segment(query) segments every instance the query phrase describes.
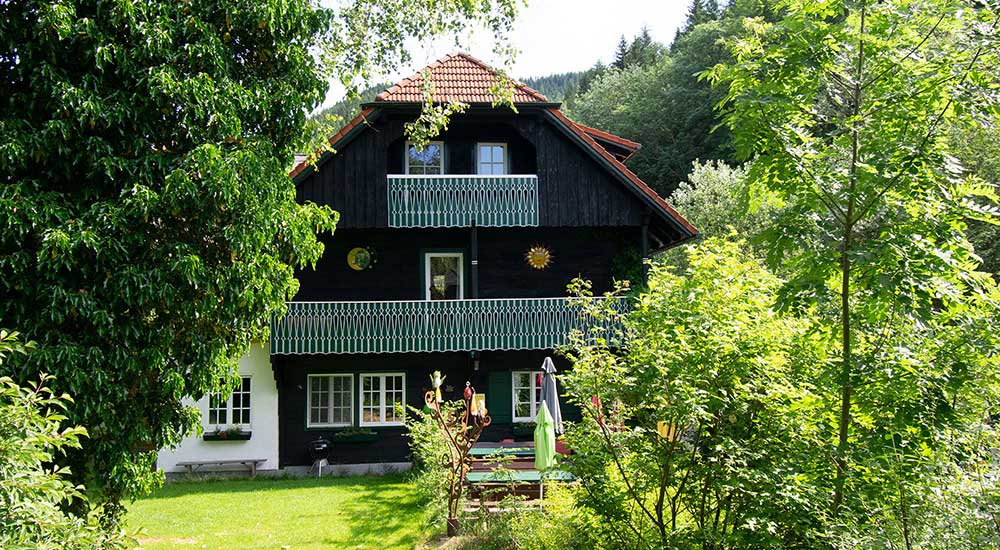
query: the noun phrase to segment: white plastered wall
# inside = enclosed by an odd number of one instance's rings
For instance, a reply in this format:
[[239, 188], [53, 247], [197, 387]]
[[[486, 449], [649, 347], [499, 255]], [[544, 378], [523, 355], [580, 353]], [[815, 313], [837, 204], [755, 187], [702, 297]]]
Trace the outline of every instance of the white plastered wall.
[[[259, 466], [259, 470], [276, 470], [278, 466], [278, 393], [270, 363], [268, 350], [262, 345], [256, 344], [239, 360], [239, 374], [251, 377], [251, 439], [244, 441], [204, 441], [201, 436], [189, 436], [175, 450], [163, 449], [158, 454], [157, 466], [165, 472], [174, 473], [187, 471], [183, 466], [177, 466], [178, 462], [193, 461], [259, 459], [267, 461]], [[202, 466], [196, 470], [200, 472], [242, 470], [247, 471], [248, 467], [237, 465], [231, 466]], [[196, 406], [201, 411], [203, 427], [206, 427], [208, 401], [207, 396], [197, 402], [189, 401], [184, 404]]]

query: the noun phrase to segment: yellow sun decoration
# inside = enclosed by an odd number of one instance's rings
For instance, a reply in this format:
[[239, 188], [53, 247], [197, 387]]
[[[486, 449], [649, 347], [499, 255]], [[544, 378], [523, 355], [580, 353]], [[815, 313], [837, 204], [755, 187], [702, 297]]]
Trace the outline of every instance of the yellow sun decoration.
[[541, 270], [546, 268], [552, 263], [552, 254], [546, 247], [538, 245], [530, 247], [525, 256], [527, 262], [532, 268]]

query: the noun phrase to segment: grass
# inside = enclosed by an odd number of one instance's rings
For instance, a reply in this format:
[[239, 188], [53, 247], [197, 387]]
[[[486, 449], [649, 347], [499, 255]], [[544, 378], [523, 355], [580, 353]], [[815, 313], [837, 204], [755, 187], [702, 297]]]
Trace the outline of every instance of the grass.
[[151, 550], [173, 548], [212, 549], [379, 549], [412, 549], [426, 538], [423, 532], [424, 514], [411, 486], [401, 474], [381, 477], [365, 477], [233, 480], [216, 480], [168, 483], [152, 495], [132, 503], [127, 516], [128, 530], [142, 529], [138, 539], [142, 547]]

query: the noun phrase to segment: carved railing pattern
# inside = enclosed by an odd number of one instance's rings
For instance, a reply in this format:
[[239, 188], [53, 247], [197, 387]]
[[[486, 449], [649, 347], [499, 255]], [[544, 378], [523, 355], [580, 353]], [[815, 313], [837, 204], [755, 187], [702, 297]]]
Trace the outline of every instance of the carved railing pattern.
[[[568, 334], [574, 329], [588, 330], [596, 328], [595, 336], [611, 330], [615, 321], [587, 319], [569, 298], [510, 298], [428, 301], [296, 302], [289, 302], [287, 314], [273, 321], [271, 327], [271, 354], [395, 353], [548, 349], [567, 343]], [[615, 311], [624, 312], [628, 306], [625, 299], [613, 298]]]
[[482, 227], [532, 227], [539, 225], [537, 175], [513, 175], [491, 176], [467, 175], [388, 175], [388, 226], [396, 228], [424, 228], [469, 227], [474, 223]]

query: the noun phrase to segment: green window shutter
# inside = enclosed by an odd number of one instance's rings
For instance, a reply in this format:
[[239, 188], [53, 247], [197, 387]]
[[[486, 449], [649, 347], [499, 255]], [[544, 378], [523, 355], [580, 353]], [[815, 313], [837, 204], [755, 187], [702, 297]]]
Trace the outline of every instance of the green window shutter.
[[560, 380], [558, 387], [559, 391], [559, 396], [560, 408], [563, 420], [568, 421], [576, 422], [580, 421], [582, 417], [580, 408], [575, 403], [571, 403], [565, 394]]
[[513, 398], [512, 389], [512, 375], [510, 371], [494, 371], [489, 373], [487, 396], [487, 408], [493, 423], [497, 423], [508, 424], [512, 422], [512, 402]]

